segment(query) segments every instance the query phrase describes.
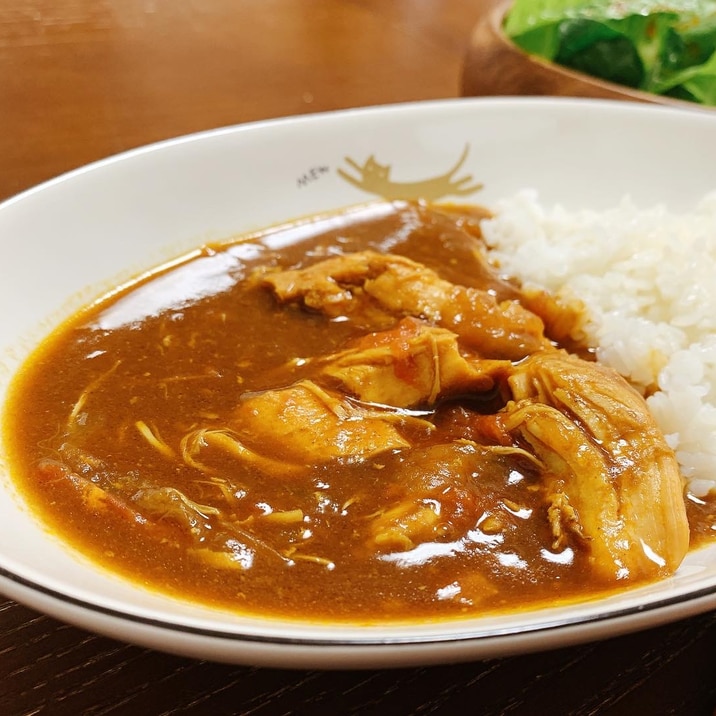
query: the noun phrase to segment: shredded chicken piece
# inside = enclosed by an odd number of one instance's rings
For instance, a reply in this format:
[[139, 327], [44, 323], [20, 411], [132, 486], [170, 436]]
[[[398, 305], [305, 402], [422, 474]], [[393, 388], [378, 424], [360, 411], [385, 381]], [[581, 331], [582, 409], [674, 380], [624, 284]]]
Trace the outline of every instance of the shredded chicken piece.
[[233, 417], [233, 427], [251, 446], [259, 446], [262, 453], [277, 456], [292, 463], [307, 465], [323, 463], [338, 459], [350, 462], [361, 461], [383, 452], [409, 447], [409, 442], [402, 436], [394, 423], [394, 415], [381, 411], [367, 409], [321, 388], [312, 381], [304, 380], [292, 386], [251, 395], [240, 403]]
[[438, 328], [412, 318], [405, 318], [392, 330], [369, 334], [345, 350], [322, 359], [326, 363], [321, 373], [338, 380], [347, 391], [361, 400], [404, 408], [434, 405], [439, 399], [462, 394], [486, 392], [494, 387], [493, 373], [499, 368], [504, 369], [510, 362], [485, 360], [463, 356], [460, 351], [456, 334], [446, 329]]
[[574, 534], [581, 542], [585, 542], [585, 536], [576, 511], [569, 502], [569, 497], [563, 492], [556, 492], [548, 496], [548, 519], [554, 539], [552, 545], [552, 550], [561, 551], [568, 546], [568, 534]]
[[435, 445], [408, 453], [395, 470], [398, 482], [403, 488], [403, 494], [387, 502], [390, 506], [371, 517], [368, 543], [370, 548], [381, 552], [409, 550], [422, 543], [436, 540], [445, 541], [460, 539], [474, 526], [484, 498], [480, 483], [476, 477], [488, 462], [501, 460], [501, 452], [465, 441]]
[[347, 316], [360, 319], [367, 306], [372, 316], [377, 307], [395, 317], [414, 316], [451, 330], [458, 335], [467, 346], [495, 358], [516, 360], [550, 344], [544, 336], [544, 326], [540, 318], [513, 300], [499, 302], [487, 291], [455, 284], [443, 279], [434, 271], [406, 257], [369, 251], [363, 251], [324, 260], [306, 268], [266, 274], [263, 279], [281, 302], [300, 302], [308, 308], [325, 314], [330, 317]]
[[595, 572], [609, 578], [648, 577], [672, 573], [682, 561], [689, 545], [689, 530], [683, 498], [683, 483], [674, 454], [665, 441], [640, 394], [615, 372], [601, 365], [584, 361], [563, 351], [551, 350], [534, 354], [516, 367], [508, 382], [514, 399], [499, 417], [505, 429], [525, 441], [544, 465], [545, 489], [559, 497], [551, 502], [551, 522], [556, 541], [561, 544], [565, 528], [581, 535], [588, 545]]

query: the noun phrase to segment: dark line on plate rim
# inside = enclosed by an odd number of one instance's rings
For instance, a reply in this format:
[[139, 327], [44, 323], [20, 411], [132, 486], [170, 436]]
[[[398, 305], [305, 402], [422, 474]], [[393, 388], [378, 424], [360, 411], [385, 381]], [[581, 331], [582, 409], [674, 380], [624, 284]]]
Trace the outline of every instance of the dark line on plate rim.
[[67, 595], [24, 578], [0, 566], [0, 576], [59, 601], [122, 620], [129, 621], [174, 632], [180, 632], [230, 641], [325, 647], [351, 646], [356, 647], [445, 644], [452, 642], [476, 641], [499, 637], [516, 636], [520, 634], [554, 631], [567, 627], [601, 622], [654, 611], [681, 603], [690, 602], [704, 597], [716, 595], [716, 585], [698, 590], [683, 597], [675, 597], [664, 599], [648, 604], [595, 615], [591, 617], [566, 619], [514, 628], [501, 628], [483, 632], [477, 631], [420, 637], [414, 636], [378, 638], [334, 639], [312, 638], [299, 638], [226, 632], [208, 628], [197, 627], [145, 617], [98, 605]]

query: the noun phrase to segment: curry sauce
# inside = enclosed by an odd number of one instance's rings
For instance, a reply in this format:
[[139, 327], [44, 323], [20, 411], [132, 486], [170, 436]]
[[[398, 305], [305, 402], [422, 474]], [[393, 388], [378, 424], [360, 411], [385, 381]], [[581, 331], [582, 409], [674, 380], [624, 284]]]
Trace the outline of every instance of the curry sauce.
[[379, 203], [201, 250], [79, 313], [47, 339], [29, 360], [14, 383], [5, 419], [13, 475], [31, 504], [57, 534], [106, 567], [155, 590], [247, 613], [348, 621], [409, 620], [481, 614], [585, 598], [673, 573], [686, 551], [689, 538], [680, 475], [640, 396], [615, 374], [595, 364], [574, 339], [581, 315], [574, 307], [561, 307], [544, 294], [527, 294], [490, 264], [478, 230], [483, 212], [431, 207], [416, 203]]

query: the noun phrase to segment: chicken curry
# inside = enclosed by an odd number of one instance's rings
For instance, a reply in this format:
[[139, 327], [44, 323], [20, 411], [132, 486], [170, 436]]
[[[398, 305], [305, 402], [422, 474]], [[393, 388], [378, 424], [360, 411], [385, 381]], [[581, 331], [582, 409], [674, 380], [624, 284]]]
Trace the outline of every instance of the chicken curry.
[[55, 531], [105, 566], [163, 592], [248, 613], [353, 621], [448, 618], [575, 600], [668, 575], [677, 568], [689, 547], [689, 528], [678, 465], [637, 392], [568, 339], [581, 319], [578, 307], [561, 307], [547, 295], [523, 291], [489, 263], [478, 229], [482, 211], [397, 202], [375, 204], [221, 245], [207, 246], [76, 315], [41, 346], [16, 379], [7, 415], [11, 462], [21, 489]]

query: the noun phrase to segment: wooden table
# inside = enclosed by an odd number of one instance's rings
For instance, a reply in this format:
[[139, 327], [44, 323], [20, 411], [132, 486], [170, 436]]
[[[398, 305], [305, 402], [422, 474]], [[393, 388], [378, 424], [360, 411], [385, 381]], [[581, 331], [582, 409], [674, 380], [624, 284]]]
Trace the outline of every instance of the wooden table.
[[[491, 3], [481, 0], [36, 0], [0, 0], [0, 198], [5, 198], [46, 179], [90, 161], [158, 139], [238, 122], [355, 106], [457, 96], [461, 66], [472, 25]], [[353, 672], [290, 671], [236, 667], [184, 659], [112, 641], [62, 624], [12, 602], [0, 602], [0, 715], [65, 714], [434, 714], [438, 713], [513, 714], [711, 714], [716, 704], [716, 614], [709, 614], [639, 634], [557, 651], [451, 666]]]

